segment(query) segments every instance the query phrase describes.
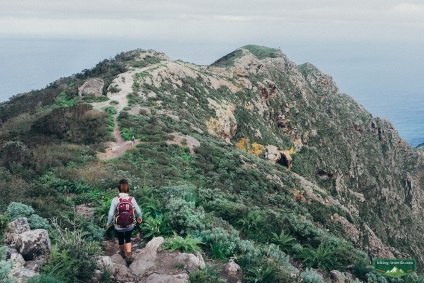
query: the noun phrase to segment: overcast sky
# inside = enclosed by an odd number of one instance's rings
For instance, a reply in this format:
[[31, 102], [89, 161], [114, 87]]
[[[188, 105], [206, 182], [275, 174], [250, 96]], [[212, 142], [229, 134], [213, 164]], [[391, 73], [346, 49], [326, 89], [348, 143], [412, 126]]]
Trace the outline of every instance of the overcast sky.
[[[424, 1], [418, 0], [245, 0], [98, 0], [0, 0], [0, 102], [17, 93], [43, 87], [50, 82], [62, 76], [67, 76], [93, 66], [103, 59], [112, 57], [120, 52], [138, 48], [160, 50], [175, 59], [181, 59], [199, 64], [208, 64], [241, 46], [248, 44], [257, 44], [272, 47], [280, 47], [285, 54], [296, 63], [310, 62], [334, 78], [342, 90], [365, 104], [370, 96], [385, 93], [416, 93], [424, 88], [422, 76], [424, 72]], [[381, 114], [372, 109], [371, 102], [369, 108], [375, 114]]]
[[348, 40], [394, 40], [423, 41], [424, 9], [424, 1], [366, 0], [347, 1], [343, 0], [234, 0], [188, 0], [184, 1], [138, 0], [75, 0], [71, 1], [59, 0], [1, 0], [0, 21], [0, 36], [6, 36], [72, 38], [142, 38], [150, 40], [175, 40], [227, 42], [236, 38], [240, 40], [250, 40], [271, 41], [274, 37], [280, 40], [301, 39], [310, 38]]

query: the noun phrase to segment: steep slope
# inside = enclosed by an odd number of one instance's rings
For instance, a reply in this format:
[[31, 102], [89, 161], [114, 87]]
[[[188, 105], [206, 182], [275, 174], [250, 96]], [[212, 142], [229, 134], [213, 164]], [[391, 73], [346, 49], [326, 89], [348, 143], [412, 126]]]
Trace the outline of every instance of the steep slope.
[[[120, 55], [114, 60], [101, 62], [94, 70], [55, 82], [54, 87], [19, 97], [1, 105], [1, 175], [7, 181], [0, 189], [6, 193], [8, 187], [23, 187], [19, 195], [9, 194], [2, 204], [17, 200], [29, 202], [45, 217], [58, 214], [43, 204], [46, 193], [62, 206], [87, 203], [98, 206], [104, 205], [87, 190], [77, 190], [83, 183], [106, 199], [113, 193], [105, 188], [112, 187], [117, 178], [126, 177], [131, 181], [135, 196], [140, 198], [152, 222], [159, 215], [164, 215], [175, 221], [167, 224], [169, 229], [184, 235], [189, 234], [202, 239], [208, 256], [224, 260], [236, 255], [247, 276], [254, 276], [253, 267], [268, 266], [290, 274], [296, 273], [282, 252], [299, 259], [298, 265], [344, 270], [351, 264], [360, 265], [366, 256], [353, 248], [365, 251], [371, 257], [396, 257], [413, 256], [422, 267], [424, 243], [419, 240], [424, 231], [422, 199], [424, 184], [424, 161], [422, 153], [408, 146], [399, 136], [390, 122], [374, 117], [348, 96], [340, 92], [335, 83], [311, 64], [296, 65], [277, 49], [248, 44], [223, 57], [210, 66], [200, 66], [171, 59], [159, 52], [138, 50]], [[112, 139], [105, 126], [109, 123], [109, 130], [118, 125], [122, 137], [128, 141], [134, 136], [140, 144], [126, 152], [124, 156], [102, 163], [98, 158], [106, 151], [104, 142]], [[99, 92], [107, 94], [99, 97], [78, 97], [85, 83], [94, 78], [105, 81]], [[308, 253], [327, 248], [331, 251], [333, 266], [308, 261]], [[296, 239], [286, 245], [278, 240], [287, 233]], [[58, 191], [64, 191], [75, 195], [58, 195]], [[173, 210], [182, 211], [181, 215], [173, 216]], [[108, 207], [98, 210], [99, 217]], [[36, 191], [41, 186], [44, 193]]]

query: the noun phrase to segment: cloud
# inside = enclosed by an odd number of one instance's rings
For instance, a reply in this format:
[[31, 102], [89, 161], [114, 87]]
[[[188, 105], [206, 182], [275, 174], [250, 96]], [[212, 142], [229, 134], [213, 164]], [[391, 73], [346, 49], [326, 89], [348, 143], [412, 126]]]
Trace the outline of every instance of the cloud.
[[393, 10], [397, 12], [408, 14], [411, 15], [409, 14], [424, 16], [424, 4], [420, 3], [401, 3], [399, 4], [394, 6]]
[[265, 0], [261, 1], [247, 0], [216, 0], [212, 1], [184, 0], [179, 1], [163, 0], [80, 0], [68, 1], [46, 0], [16, 0], [3, 3], [0, 12], [0, 36], [30, 36], [60, 38], [64, 37], [79, 38], [133, 38], [199, 40], [218, 41], [240, 39], [299, 38], [346, 39], [355, 40], [380, 39], [391, 40], [396, 36], [403, 39], [422, 33], [424, 28], [421, 20], [424, 13], [424, 6], [417, 1], [379, 0], [361, 0], [351, 1], [329, 0]]

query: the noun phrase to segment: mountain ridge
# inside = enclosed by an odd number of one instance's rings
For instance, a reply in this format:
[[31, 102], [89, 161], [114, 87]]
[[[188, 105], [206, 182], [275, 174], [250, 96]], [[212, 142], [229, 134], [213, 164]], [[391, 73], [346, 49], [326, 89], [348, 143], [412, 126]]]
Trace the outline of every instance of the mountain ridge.
[[[291, 233], [301, 247], [312, 246], [312, 251], [333, 241], [344, 243], [354, 259], [353, 247], [364, 250], [371, 257], [402, 257], [408, 255], [416, 257], [419, 264], [423, 264], [422, 246], [417, 237], [424, 229], [422, 221], [423, 156], [401, 139], [390, 122], [374, 117], [351, 98], [341, 92], [331, 78], [309, 63], [298, 65], [292, 62], [278, 49], [249, 45], [235, 50], [209, 66], [200, 66], [171, 59], [164, 54], [153, 51], [136, 50], [118, 55], [115, 59], [103, 61], [93, 69], [55, 82], [47, 89], [20, 96], [0, 105], [2, 126], [1, 140], [3, 175], [16, 171], [16, 166], [35, 173], [33, 178], [21, 176], [17, 179], [31, 190], [30, 180], [51, 170], [57, 178], [74, 182], [80, 178], [97, 190], [112, 183], [111, 168], [128, 178], [134, 186], [142, 184], [164, 190], [170, 185], [182, 185], [185, 189], [170, 191], [183, 199], [189, 194], [199, 200], [194, 203], [212, 215], [220, 228], [235, 229], [253, 243], [269, 243], [271, 233]], [[112, 139], [105, 126], [118, 123], [123, 139], [130, 141], [133, 135], [141, 143], [116, 161], [118, 165], [98, 162], [97, 153], [108, 149], [104, 142]], [[40, 154], [47, 147], [70, 147], [76, 152], [84, 152], [85, 161], [69, 157], [61, 164], [55, 163], [54, 156], [42, 162]], [[102, 96], [96, 97], [84, 92], [84, 84], [95, 78], [103, 80]], [[115, 100], [125, 88], [128, 105]], [[303, 253], [293, 251], [291, 247], [287, 253], [292, 257], [301, 255], [307, 260]], [[11, 153], [18, 149], [23, 155], [14, 158]], [[340, 255], [333, 255], [342, 263], [348, 260]], [[187, 227], [178, 227], [180, 233], [186, 233]], [[271, 228], [266, 223], [272, 220], [276, 227]], [[199, 224], [193, 231], [211, 223]], [[131, 73], [131, 81], [125, 76]]]

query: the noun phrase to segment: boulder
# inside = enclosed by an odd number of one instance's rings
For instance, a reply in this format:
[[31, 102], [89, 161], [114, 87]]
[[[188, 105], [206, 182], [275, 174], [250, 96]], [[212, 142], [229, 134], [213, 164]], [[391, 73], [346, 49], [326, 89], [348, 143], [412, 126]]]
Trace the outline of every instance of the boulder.
[[120, 254], [114, 254], [114, 255], [110, 257], [111, 261], [115, 264], [117, 264], [126, 265], [126, 261], [125, 260]]
[[51, 248], [51, 245], [47, 230], [41, 229], [35, 229], [37, 230], [32, 230], [25, 232], [21, 234], [21, 245], [19, 251], [25, 260], [30, 260], [37, 256], [49, 253]]
[[39, 275], [39, 273], [35, 271], [28, 269], [24, 267], [15, 267], [11, 270], [10, 274], [17, 280], [13, 281], [16, 283], [22, 283], [28, 281], [26, 280], [34, 276]]
[[153, 273], [146, 279], [146, 283], [188, 283], [189, 281], [189, 275], [185, 273], [182, 274], [172, 275], [161, 274]]
[[266, 148], [265, 159], [269, 160], [275, 163], [279, 160], [281, 159], [281, 149], [277, 147], [272, 145], [268, 145]]
[[175, 259], [177, 262], [181, 262], [185, 264], [186, 268], [189, 272], [192, 272], [199, 269], [204, 269], [205, 267], [205, 263], [201, 254], [197, 252], [196, 255], [183, 253], [177, 255]]
[[345, 283], [345, 277], [342, 272], [341, 272], [337, 270], [334, 270], [330, 271], [330, 272], [332, 280], [332, 282], [337, 283]]
[[15, 249], [19, 249], [21, 245], [21, 238], [20, 234], [21, 234], [30, 230], [29, 224], [26, 217], [21, 217], [9, 223], [8, 226], [9, 232], [5, 233], [4, 239], [3, 242], [11, 248]]
[[94, 79], [87, 80], [82, 86], [78, 88], [78, 93], [80, 97], [88, 95], [99, 97], [103, 95], [103, 90], [104, 84], [105, 84], [103, 80], [99, 78], [92, 78]]
[[116, 282], [134, 282], [135, 280], [135, 276], [134, 276], [126, 265], [116, 264], [114, 264], [115, 272], [115, 278]]
[[228, 276], [233, 278], [238, 277], [241, 271], [241, 270], [240, 266], [237, 263], [236, 264], [232, 258], [228, 263], [224, 265], [224, 269]]
[[105, 269], [111, 272], [114, 272], [114, 264], [109, 256], [101, 256], [97, 261], [97, 265], [98, 269], [103, 270]]
[[25, 232], [30, 230], [29, 224], [27, 219], [26, 217], [22, 217], [13, 221], [8, 224], [8, 228], [9, 228], [11, 233], [17, 234], [21, 234]]
[[133, 262], [130, 266], [130, 269], [133, 274], [137, 276], [141, 276], [146, 273], [149, 269], [155, 266], [155, 261], [157, 256], [157, 252], [164, 242], [164, 237], [156, 237], [149, 241], [148, 243], [135, 258]]

